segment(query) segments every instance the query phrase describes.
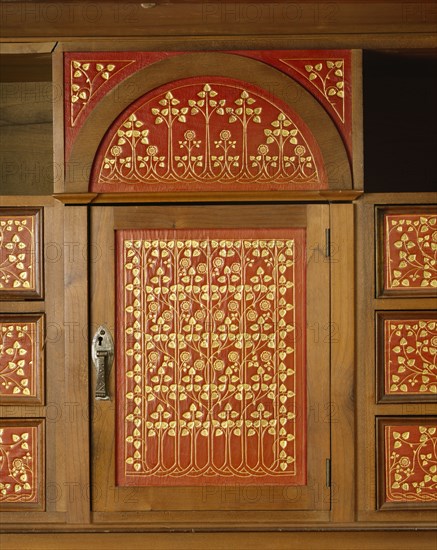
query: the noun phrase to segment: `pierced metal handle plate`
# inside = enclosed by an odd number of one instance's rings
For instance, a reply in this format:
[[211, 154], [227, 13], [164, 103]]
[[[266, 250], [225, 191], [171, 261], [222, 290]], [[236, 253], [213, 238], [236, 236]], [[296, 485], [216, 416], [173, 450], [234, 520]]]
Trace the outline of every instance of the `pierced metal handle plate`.
[[92, 359], [96, 369], [97, 377], [95, 395], [95, 400], [109, 400], [110, 398], [107, 386], [108, 376], [112, 366], [114, 358], [114, 345], [112, 336], [108, 329], [102, 324], [97, 330], [93, 338], [91, 351]]

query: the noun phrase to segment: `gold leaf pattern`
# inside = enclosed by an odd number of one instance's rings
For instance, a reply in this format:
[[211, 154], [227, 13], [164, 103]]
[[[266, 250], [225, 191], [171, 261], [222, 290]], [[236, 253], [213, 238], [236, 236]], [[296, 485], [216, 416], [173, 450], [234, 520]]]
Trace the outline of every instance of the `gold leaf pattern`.
[[295, 114], [278, 106], [261, 95], [261, 91], [247, 90], [236, 84], [210, 81], [212, 83], [175, 85], [170, 90], [148, 94], [136, 103], [110, 131], [102, 146], [101, 160], [93, 172], [91, 187], [113, 185], [144, 187], [154, 185], [165, 185], [165, 191], [171, 186], [176, 189], [215, 185], [256, 184], [280, 186], [289, 185], [303, 189], [325, 187], [326, 179], [322, 158], [309, 131]]
[[27, 291], [36, 289], [36, 278], [34, 266], [34, 261], [36, 252], [35, 233], [35, 217], [31, 215], [22, 216], [18, 215], [2, 215], [0, 210], [0, 290]]
[[343, 124], [345, 121], [345, 96], [346, 92], [345, 85], [345, 60], [340, 58], [326, 59], [301, 59], [303, 58], [291, 59], [281, 59], [281, 61], [291, 68], [296, 71], [321, 93], [331, 106], [335, 114]]
[[303, 344], [295, 338], [296, 320], [296, 282], [301, 289], [301, 266], [296, 270], [296, 241], [301, 246], [302, 230], [287, 231], [287, 239], [281, 233], [263, 238], [252, 238], [257, 229], [235, 239], [220, 232], [206, 238], [193, 231], [188, 237], [163, 238], [157, 231], [117, 231], [119, 257], [123, 257], [121, 286], [123, 290], [124, 330], [122, 337], [125, 394], [120, 405], [124, 415], [120, 425], [125, 443], [119, 451], [119, 462], [125, 479], [146, 485], [154, 481], [184, 484], [220, 480], [257, 477], [271, 483], [279, 477], [287, 476], [290, 483], [302, 478], [303, 416], [296, 411], [297, 369], [300, 375], [302, 367], [296, 360], [296, 349]]
[[108, 81], [127, 66], [135, 62], [135, 60], [121, 60], [111, 61], [90, 59], [86, 60], [70, 60], [70, 126], [74, 127], [80, 115], [97, 91]]
[[416, 289], [427, 290], [437, 289], [437, 212], [433, 214], [425, 213], [386, 214], [384, 223], [385, 233], [385, 284], [387, 290], [407, 291]]
[[38, 501], [37, 486], [36, 464], [37, 458], [37, 427], [33, 426], [6, 426], [0, 424], [0, 503], [34, 503]]
[[390, 395], [408, 394], [427, 395], [437, 395], [437, 364], [436, 360], [437, 350], [437, 318], [419, 318], [417, 319], [386, 319], [384, 323], [385, 345], [385, 394]]
[[42, 368], [38, 363], [39, 358], [38, 351], [40, 344], [40, 334], [39, 321], [34, 317], [24, 316], [11, 318], [7, 316], [0, 316], [0, 398], [31, 398], [37, 397], [37, 383], [38, 369]]
[[406, 426], [385, 426], [385, 458], [386, 480], [386, 502], [437, 502], [437, 429], [436, 424], [426, 424]]

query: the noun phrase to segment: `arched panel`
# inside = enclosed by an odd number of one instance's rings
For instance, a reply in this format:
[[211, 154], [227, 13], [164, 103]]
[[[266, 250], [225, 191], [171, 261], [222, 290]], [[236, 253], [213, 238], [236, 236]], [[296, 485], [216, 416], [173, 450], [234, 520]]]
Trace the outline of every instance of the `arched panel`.
[[[238, 187], [242, 190], [266, 189], [352, 189], [352, 177], [347, 152], [340, 134], [331, 118], [316, 99], [298, 83], [278, 70], [259, 61], [223, 53], [201, 52], [174, 56], [155, 63], [136, 72], [119, 83], [96, 104], [81, 127], [72, 145], [65, 172], [65, 193], [88, 192], [91, 173], [95, 191], [96, 175], [101, 153], [104, 147], [110, 152], [115, 143], [108, 148], [108, 131], [115, 122], [121, 126], [126, 120], [128, 107], [139, 108], [142, 101], [157, 99], [158, 106], [153, 105], [153, 109], [165, 109], [159, 103], [174, 86], [190, 78], [194, 87], [190, 89], [190, 93], [177, 98], [180, 103], [172, 107], [180, 109], [189, 107], [184, 116], [192, 118], [197, 142], [201, 133], [200, 122], [204, 116], [200, 113], [191, 115], [192, 108], [188, 101], [199, 101], [203, 86], [221, 83], [220, 95], [210, 99], [219, 101], [225, 98], [224, 115], [216, 115], [223, 126], [220, 131], [225, 130], [225, 124], [233, 137], [240, 122], [229, 123], [230, 113], [226, 113], [226, 108], [234, 109], [234, 114], [240, 106], [234, 103], [245, 89], [257, 102], [246, 107], [252, 108], [263, 107], [261, 123], [251, 121], [250, 146], [247, 150], [247, 160], [255, 156], [251, 163], [263, 162], [263, 156], [278, 156], [272, 163], [279, 161], [279, 155], [273, 154], [272, 147], [275, 143], [267, 143], [265, 130], [272, 130], [272, 139], [280, 136], [273, 135], [274, 130], [298, 130], [298, 135], [289, 137], [304, 139], [302, 143], [290, 143], [284, 156], [299, 156], [291, 147], [300, 145], [310, 151], [318, 171], [317, 179], [313, 177], [310, 188], [301, 181], [293, 184], [274, 183], [273, 174], [274, 165], [270, 167], [271, 183], [259, 182]], [[157, 125], [149, 103], [149, 121], [152, 128], [141, 126], [141, 131], [148, 129], [149, 143], [143, 145], [158, 147], [158, 161], [162, 154], [162, 133], [156, 144], [151, 142], [151, 128], [157, 136], [156, 129], [165, 130], [165, 123]], [[189, 128], [178, 120], [173, 129], [184, 130], [175, 141], [180, 153], [173, 156], [184, 156], [178, 141], [184, 141], [183, 134]], [[285, 128], [271, 126], [282, 112], [294, 126]], [[214, 142], [220, 140], [220, 132], [211, 141], [214, 151], [211, 156], [221, 156]], [[199, 191], [199, 187], [183, 187], [179, 182], [179, 187], [173, 187], [170, 191], [194, 189]], [[219, 184], [223, 190], [232, 189], [232, 179], [226, 183]], [[124, 183], [128, 191], [140, 191], [137, 186]], [[262, 146], [260, 154], [257, 149], [260, 145], [269, 146], [269, 153]], [[238, 85], [233, 92], [231, 84], [237, 81]], [[161, 99], [155, 96], [160, 93], [166, 91]], [[240, 130], [240, 141], [242, 145], [242, 134]], [[259, 138], [255, 146], [255, 135]]]
[[248, 83], [237, 80], [214, 77], [200, 77], [176, 81], [152, 91], [134, 102], [112, 124], [98, 150], [92, 171], [90, 192], [128, 191], [209, 190], [233, 189], [301, 189], [310, 190], [327, 188], [327, 179], [320, 149], [305, 123], [290, 107], [276, 98], [268, 97], [266, 92]]

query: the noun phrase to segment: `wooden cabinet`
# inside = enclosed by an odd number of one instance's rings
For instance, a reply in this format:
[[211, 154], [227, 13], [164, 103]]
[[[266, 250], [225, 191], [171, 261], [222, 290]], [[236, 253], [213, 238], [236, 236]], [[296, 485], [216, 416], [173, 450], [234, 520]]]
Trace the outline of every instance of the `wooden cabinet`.
[[[6, 531], [23, 531], [23, 516], [31, 529], [44, 531], [281, 530], [432, 529], [436, 509], [435, 430], [435, 194], [363, 194], [361, 51], [348, 49], [298, 49], [282, 39], [267, 50], [251, 39], [222, 40], [218, 49], [196, 39], [182, 48], [157, 39], [115, 45], [106, 40], [93, 44], [59, 43], [52, 54], [43, 48], [43, 79], [52, 78], [59, 96], [53, 101], [54, 176], [38, 188], [46, 194], [2, 196], [0, 228], [14, 227], [0, 242], [0, 360], [2, 515]], [[90, 346], [98, 327], [113, 334], [115, 345], [113, 365], [99, 381]], [[96, 399], [96, 387], [104, 380], [109, 399]], [[19, 189], [16, 173], [6, 180], [6, 190]], [[35, 45], [26, 54], [42, 61]], [[37, 113], [31, 109], [26, 119], [32, 125]], [[44, 141], [44, 156], [53, 145]], [[32, 227], [32, 239], [22, 237]]]

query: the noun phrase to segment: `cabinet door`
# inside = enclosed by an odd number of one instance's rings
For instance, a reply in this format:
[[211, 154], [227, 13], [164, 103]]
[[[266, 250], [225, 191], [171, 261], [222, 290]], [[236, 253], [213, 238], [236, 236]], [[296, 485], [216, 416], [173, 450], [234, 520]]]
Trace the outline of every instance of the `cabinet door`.
[[327, 205], [176, 205], [92, 207], [91, 220], [91, 333], [104, 324], [115, 339], [115, 360], [107, 380], [108, 400], [96, 400], [96, 374], [92, 367], [92, 455], [93, 509], [98, 520], [121, 518], [109, 513], [122, 511], [128, 521], [240, 521], [268, 510], [275, 511], [274, 520], [289, 520], [291, 509], [307, 517], [324, 518], [329, 508], [329, 491], [326, 487], [326, 461], [329, 457], [329, 265], [324, 255], [325, 229], [329, 226]]

